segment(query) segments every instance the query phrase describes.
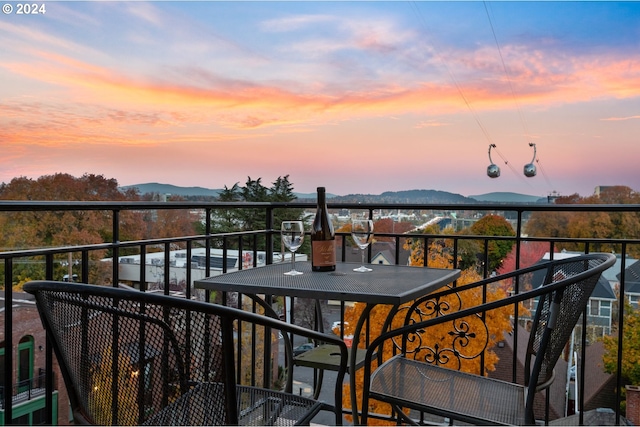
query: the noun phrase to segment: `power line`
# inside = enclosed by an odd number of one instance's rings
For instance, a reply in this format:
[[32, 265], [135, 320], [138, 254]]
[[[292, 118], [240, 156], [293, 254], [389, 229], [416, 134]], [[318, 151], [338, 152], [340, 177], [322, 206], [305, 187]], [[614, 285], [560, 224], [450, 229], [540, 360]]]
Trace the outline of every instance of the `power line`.
[[538, 157], [536, 160], [536, 162], [540, 168], [540, 169], [545, 180], [550, 188], [553, 188], [553, 186], [547, 175], [543, 166]]
[[[447, 71], [451, 80], [459, 93], [465, 104], [472, 114], [476, 122], [489, 143], [494, 144], [487, 130], [481, 122], [477, 114], [464, 94], [457, 81], [453, 73], [446, 63], [442, 58], [436, 46], [432, 45], [438, 59], [443, 65]], [[429, 33], [427, 24], [425, 19], [420, 10], [417, 6], [415, 2], [409, 3], [414, 7], [414, 11], [418, 16], [426, 32]]]
[[491, 17], [488, 8], [486, 1], [483, 2], [490, 26], [499, 55], [504, 72], [508, 82], [511, 94], [519, 116], [520, 121], [523, 127], [524, 135], [527, 140], [526, 142], [530, 143], [529, 134], [526, 123], [513, 88], [512, 82], [505, 63], [502, 53], [500, 45], [498, 41]]
[[[463, 92], [458, 82], [453, 73], [441, 56], [436, 46], [432, 45], [435, 54], [446, 70], [450, 78], [467, 107], [471, 113], [488, 142], [495, 148], [495, 145], [488, 131], [481, 121], [480, 118]], [[417, 5], [416, 2], [410, 2], [416, 15], [417, 15], [424, 28], [425, 32], [432, 38], [428, 26], [424, 17]], [[501, 152], [496, 149], [496, 151], [507, 166], [511, 169], [514, 174], [529, 185], [531, 184], [523, 178]]]
[[[488, 6], [486, 1], [483, 1], [484, 6], [494, 39], [500, 58], [502, 65], [510, 90], [521, 124], [523, 128], [524, 136], [529, 145], [533, 145], [530, 139], [530, 133], [528, 129], [526, 121], [523, 115], [513, 88], [512, 82], [504, 60], [500, 46], [491, 17]], [[534, 155], [534, 160], [540, 167], [540, 169], [547, 183], [551, 188], [553, 187], [537, 156]]]

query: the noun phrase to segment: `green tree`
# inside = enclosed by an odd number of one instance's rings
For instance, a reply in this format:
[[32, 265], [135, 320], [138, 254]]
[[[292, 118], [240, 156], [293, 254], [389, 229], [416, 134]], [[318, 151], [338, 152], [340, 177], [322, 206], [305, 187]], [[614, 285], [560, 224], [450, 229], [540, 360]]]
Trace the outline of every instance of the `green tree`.
[[[213, 232], [223, 232], [237, 230], [240, 226], [237, 216], [234, 209], [228, 209], [214, 209], [211, 213], [211, 227]], [[223, 202], [238, 202], [242, 200], [238, 183], [235, 183], [230, 189], [225, 185], [223, 190], [219, 194], [218, 201]], [[206, 230], [203, 229], [201, 234], [205, 234]]]
[[[470, 232], [475, 235], [508, 237], [515, 236], [515, 232], [509, 222], [502, 216], [490, 214], [485, 216], [473, 224], [470, 228]], [[499, 267], [506, 256], [511, 250], [514, 244], [514, 240], [488, 240], [488, 267], [489, 271], [494, 271]]]
[[[633, 308], [629, 302], [625, 300], [624, 308], [625, 312], [624, 317], [624, 327], [622, 336], [623, 342], [623, 351], [624, 357], [622, 358], [621, 371], [622, 377], [628, 380], [631, 385], [640, 385], [640, 310]], [[603, 362], [606, 373], [617, 373], [618, 339], [618, 334], [615, 330], [611, 335], [608, 335], [603, 338], [605, 352], [603, 356]]]
[[[293, 185], [289, 180], [289, 175], [286, 176], [277, 178], [272, 184], [268, 191], [267, 200], [271, 202], [281, 202], [285, 203], [293, 201], [298, 197], [294, 194]], [[303, 209], [297, 208], [276, 208], [273, 212], [273, 218], [274, 228], [278, 229], [282, 221], [287, 220], [295, 220], [302, 219]]]
[[[242, 200], [246, 202], [266, 202], [270, 201], [270, 196], [269, 191], [266, 187], [262, 185], [261, 178], [254, 180], [248, 177], [245, 187], [241, 188]], [[243, 230], [260, 230], [265, 228], [266, 220], [266, 213], [264, 209], [242, 209], [238, 211], [241, 221]]]
[[[624, 381], [627, 381], [629, 385], [640, 385], [640, 310], [633, 308], [629, 302], [625, 299], [624, 308], [624, 327], [622, 337], [622, 348], [623, 356], [621, 359], [621, 375]], [[605, 372], [612, 374], [617, 374], [618, 350], [618, 332], [614, 329], [612, 334], [602, 337], [604, 347], [603, 363]], [[622, 411], [626, 410], [626, 388], [621, 386], [621, 393], [622, 397], [621, 406]]]
[[[227, 202], [290, 202], [296, 199], [293, 189], [293, 185], [289, 180], [289, 175], [275, 179], [270, 188], [263, 186], [261, 178], [255, 179], [248, 177], [244, 187], [235, 184], [229, 189], [226, 185], [217, 200]], [[212, 233], [259, 230], [264, 229], [266, 225], [266, 210], [261, 208], [246, 208], [242, 209], [219, 209], [212, 211]], [[283, 220], [303, 219], [303, 209], [283, 208], [278, 208], [273, 210], [273, 228], [277, 230]], [[258, 247], [264, 250], [265, 244], [264, 236], [258, 236]], [[274, 243], [276, 250], [280, 248], [279, 234], [275, 236]], [[229, 244], [233, 247], [237, 247], [235, 242]], [[306, 251], [304, 245], [300, 252]]]

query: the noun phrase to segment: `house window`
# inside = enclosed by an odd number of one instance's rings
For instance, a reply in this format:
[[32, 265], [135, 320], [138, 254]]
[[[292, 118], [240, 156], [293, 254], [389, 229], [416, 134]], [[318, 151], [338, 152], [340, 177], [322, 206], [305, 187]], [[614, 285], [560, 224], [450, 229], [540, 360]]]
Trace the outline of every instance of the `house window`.
[[[46, 408], [42, 408], [42, 409], [37, 410], [32, 413], [32, 424], [30, 425], [44, 425], [46, 420]], [[56, 420], [54, 420], [55, 424]]]
[[640, 300], [640, 296], [636, 295], [628, 295], [630, 304], [635, 308], [638, 308]]
[[604, 301], [604, 300], [600, 302], [600, 316], [609, 318], [610, 316], [611, 318], [611, 301]]
[[599, 316], [599, 300], [593, 300], [593, 299], [589, 301], [590, 311], [589, 309], [589, 314], [592, 316]]
[[18, 385], [19, 391], [25, 391], [29, 389], [31, 380], [33, 376], [33, 353], [34, 341], [32, 336], [25, 336], [20, 341], [18, 348]]
[[601, 317], [610, 318], [611, 314], [611, 301], [603, 300], [591, 299], [589, 302], [589, 315], [595, 317]]
[[26, 426], [31, 425], [30, 422], [30, 414], [25, 414], [21, 416], [16, 418], [13, 418], [13, 424], [18, 425], [22, 425]]

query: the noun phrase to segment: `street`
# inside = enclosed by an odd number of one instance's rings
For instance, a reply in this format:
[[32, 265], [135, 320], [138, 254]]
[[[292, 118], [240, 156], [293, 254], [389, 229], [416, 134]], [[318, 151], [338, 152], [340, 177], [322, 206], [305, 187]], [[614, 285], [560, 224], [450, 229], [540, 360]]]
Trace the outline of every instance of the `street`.
[[[295, 366], [293, 372], [293, 392], [301, 395], [310, 397], [313, 396], [314, 374], [314, 369], [306, 367]], [[333, 403], [335, 398], [334, 395], [337, 373], [334, 371], [324, 371], [321, 390], [319, 400], [329, 403]], [[323, 311], [323, 315], [325, 319], [325, 324], [331, 325], [335, 321], [340, 321], [340, 311], [339, 307], [329, 306], [327, 310]], [[323, 411], [314, 418], [314, 423], [324, 425], [335, 425], [335, 418], [332, 412]], [[305, 342], [304, 340], [294, 340], [293, 346], [295, 347]], [[345, 383], [349, 383], [348, 373], [345, 377]], [[351, 425], [347, 421], [343, 419], [343, 425]], [[331, 331], [324, 331], [330, 334]], [[323, 309], [328, 307], [326, 305]]]

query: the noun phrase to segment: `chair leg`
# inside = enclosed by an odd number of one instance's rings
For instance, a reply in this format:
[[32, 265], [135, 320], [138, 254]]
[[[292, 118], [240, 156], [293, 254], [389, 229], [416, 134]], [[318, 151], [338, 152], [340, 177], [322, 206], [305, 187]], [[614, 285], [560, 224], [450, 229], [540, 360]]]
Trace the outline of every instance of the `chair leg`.
[[420, 424], [416, 422], [406, 414], [404, 412], [401, 407], [398, 406], [394, 404], [392, 406], [397, 415], [397, 417], [398, 421], [403, 420], [406, 424], [411, 425], [420, 425]]

